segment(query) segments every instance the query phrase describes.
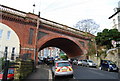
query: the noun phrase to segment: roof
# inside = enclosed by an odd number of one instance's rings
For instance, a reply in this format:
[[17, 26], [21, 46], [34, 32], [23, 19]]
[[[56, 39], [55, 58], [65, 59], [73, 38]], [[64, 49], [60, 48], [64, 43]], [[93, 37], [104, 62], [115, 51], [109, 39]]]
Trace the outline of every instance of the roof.
[[58, 63], [59, 62], [70, 62], [67, 60], [57, 60], [59, 61], [54, 61]]

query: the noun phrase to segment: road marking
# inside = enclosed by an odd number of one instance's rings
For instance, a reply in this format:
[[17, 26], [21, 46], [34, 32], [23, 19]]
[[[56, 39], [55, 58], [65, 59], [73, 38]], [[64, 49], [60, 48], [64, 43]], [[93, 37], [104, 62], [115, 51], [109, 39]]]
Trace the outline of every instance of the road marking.
[[99, 69], [93, 68], [88, 68], [93, 70], [97, 70]]
[[49, 79], [52, 79], [52, 73], [50, 69], [49, 72]]

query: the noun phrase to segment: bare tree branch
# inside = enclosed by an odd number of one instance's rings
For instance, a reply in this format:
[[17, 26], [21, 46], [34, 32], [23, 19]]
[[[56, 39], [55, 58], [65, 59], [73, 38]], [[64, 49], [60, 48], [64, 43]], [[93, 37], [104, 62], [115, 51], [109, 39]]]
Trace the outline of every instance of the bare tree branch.
[[76, 23], [75, 28], [76, 28], [82, 31], [92, 33], [90, 34], [95, 34], [98, 30], [99, 32], [98, 28], [101, 27], [97, 24], [95, 22], [93, 19], [87, 19], [80, 21]]

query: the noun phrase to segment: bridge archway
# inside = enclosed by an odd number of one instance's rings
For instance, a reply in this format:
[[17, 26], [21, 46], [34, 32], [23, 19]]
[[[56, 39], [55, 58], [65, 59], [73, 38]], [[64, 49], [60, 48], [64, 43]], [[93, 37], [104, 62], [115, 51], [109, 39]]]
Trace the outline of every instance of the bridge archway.
[[66, 53], [68, 57], [72, 58], [73, 57], [81, 56], [83, 53], [83, 48], [78, 41], [75, 40], [70, 37], [57, 35], [49, 35], [44, 37], [38, 41], [38, 46], [39, 50], [37, 51], [39, 51], [47, 47], [56, 47], [62, 50]]

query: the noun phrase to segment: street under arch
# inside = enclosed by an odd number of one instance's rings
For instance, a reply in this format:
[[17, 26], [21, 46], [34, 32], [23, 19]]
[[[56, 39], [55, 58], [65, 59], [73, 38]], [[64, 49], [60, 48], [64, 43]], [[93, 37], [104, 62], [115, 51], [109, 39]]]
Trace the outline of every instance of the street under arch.
[[55, 38], [50, 40], [49, 40], [44, 43], [39, 49], [39, 51], [47, 47], [56, 47], [62, 50], [66, 53], [68, 57], [74, 57], [79, 56], [83, 54], [82, 49], [74, 42], [68, 39], [64, 38]]

